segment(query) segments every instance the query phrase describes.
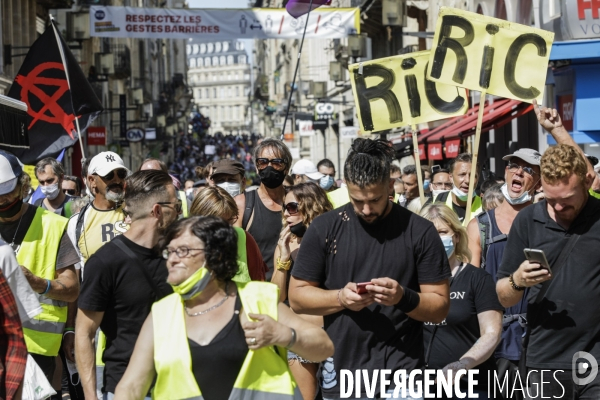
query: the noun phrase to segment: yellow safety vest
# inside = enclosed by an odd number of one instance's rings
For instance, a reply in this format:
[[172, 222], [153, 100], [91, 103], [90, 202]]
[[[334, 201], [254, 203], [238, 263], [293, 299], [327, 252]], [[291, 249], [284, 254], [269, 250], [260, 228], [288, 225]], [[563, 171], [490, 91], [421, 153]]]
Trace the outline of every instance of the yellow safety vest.
[[[475, 195], [472, 202], [471, 209], [471, 213], [469, 221], [466, 221], [466, 217], [463, 221], [462, 224], [465, 228], [472, 219], [482, 212], [482, 205], [480, 196]], [[452, 193], [453, 192], [449, 192], [445, 204], [453, 211]]]
[[239, 227], [233, 227], [237, 234], [238, 267], [239, 265], [238, 271], [232, 279], [233, 281], [241, 283], [251, 281], [248, 268], [247, 254], [246, 249], [246, 234], [245, 230]]
[[[157, 378], [152, 394], [152, 399], [203, 399], [201, 391], [192, 372], [192, 360], [186, 330], [183, 301], [180, 295], [174, 293], [162, 299], [153, 305], [152, 309], [154, 336], [154, 359]], [[301, 394], [287, 364], [287, 350], [270, 345], [257, 350], [249, 350], [228, 399], [251, 399], [255, 400], [272, 399], [284, 399], [302, 400]], [[270, 283], [253, 281], [245, 283], [236, 283], [240, 299], [245, 313], [267, 314], [276, 321], [278, 317], [279, 290], [277, 286]]]
[[350, 202], [350, 199], [347, 187], [342, 187], [326, 194], [328, 198], [332, 204], [334, 209], [338, 208]]
[[[33, 220], [26, 234], [16, 257], [19, 263], [29, 269], [36, 276], [50, 280], [55, 280], [56, 262], [61, 240], [67, 225], [68, 219], [38, 207]], [[42, 295], [38, 295], [38, 299], [42, 307], [42, 313], [30, 320], [23, 323], [23, 332], [28, 352], [48, 356], [57, 356], [61, 343], [67, 317], [67, 302], [54, 300]]]
[[183, 191], [178, 191], [178, 196], [182, 203], [182, 213], [179, 218], [180, 219], [189, 217], [188, 202], [188, 200], [185, 192]]

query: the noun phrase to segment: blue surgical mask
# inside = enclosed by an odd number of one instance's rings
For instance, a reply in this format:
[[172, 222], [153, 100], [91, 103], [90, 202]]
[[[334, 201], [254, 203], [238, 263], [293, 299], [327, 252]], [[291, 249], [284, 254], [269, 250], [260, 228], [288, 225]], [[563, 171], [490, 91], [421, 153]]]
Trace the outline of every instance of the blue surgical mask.
[[329, 190], [333, 185], [334, 181], [334, 178], [329, 175], [326, 175], [322, 177], [319, 182], [320, 187], [325, 190]]
[[429, 179], [425, 179], [423, 182], [423, 186], [425, 191], [428, 191], [430, 186], [430, 181]]
[[453, 241], [453, 236], [440, 236], [441, 239], [443, 244], [448, 258], [454, 253], [455, 247]]
[[526, 203], [532, 200], [532, 197], [529, 192], [525, 192], [517, 198], [513, 198], [509, 195], [506, 183], [501, 187], [501, 191], [508, 203], [512, 205], [518, 205]]

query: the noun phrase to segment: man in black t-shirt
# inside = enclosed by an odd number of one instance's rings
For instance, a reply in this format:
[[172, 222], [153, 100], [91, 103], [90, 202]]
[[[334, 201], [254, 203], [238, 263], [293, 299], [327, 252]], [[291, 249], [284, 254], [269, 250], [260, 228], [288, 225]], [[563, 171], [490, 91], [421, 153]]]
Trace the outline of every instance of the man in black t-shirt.
[[[407, 373], [423, 366], [423, 321], [441, 322], [446, 316], [449, 306], [448, 278], [450, 274], [446, 253], [433, 224], [388, 200], [388, 193], [394, 182], [390, 177], [390, 163], [393, 151], [386, 141], [380, 140], [357, 139], [349, 152], [344, 171], [351, 202], [315, 219], [304, 236], [293, 270], [289, 290], [290, 303], [295, 312], [324, 316], [325, 328], [335, 345], [335, 354], [322, 365], [321, 384], [323, 398], [340, 398], [341, 369], [365, 369], [372, 372], [376, 369], [403, 370]], [[356, 283], [369, 282], [364, 293], [360, 294]], [[378, 394], [380, 386], [378, 381], [375, 389]]]
[[153, 302], [173, 291], [166, 282], [168, 273], [164, 260], [155, 249], [161, 232], [177, 219], [181, 211], [181, 203], [177, 198], [171, 177], [163, 171], [147, 170], [137, 172], [127, 178], [125, 188], [125, 211], [131, 218], [130, 230], [102, 246], [88, 261], [79, 299], [76, 335], [76, 358], [81, 380], [86, 398], [96, 398], [95, 354], [93, 340], [99, 326], [106, 336], [106, 346], [102, 358], [105, 364], [103, 390], [108, 397], [112, 396], [118, 383], [125, 371], [143, 323], [149, 313]]
[[[585, 352], [591, 358], [600, 359], [600, 315], [594, 306], [600, 302], [600, 286], [597, 281], [600, 274], [600, 201], [590, 196], [588, 192], [593, 180], [593, 168], [586, 160], [579, 146], [560, 144], [547, 150], [541, 160], [542, 185], [546, 199], [520, 211], [512, 225], [502, 261], [498, 273], [497, 292], [502, 305], [508, 308], [521, 300], [525, 288], [529, 287], [527, 318], [530, 338], [526, 353], [526, 364], [531, 373], [528, 381], [533, 391], [548, 397], [578, 399], [600, 399], [600, 378], [592, 376], [589, 382], [574, 381], [574, 378], [587, 378], [590, 374], [579, 375], [587, 369], [582, 367], [580, 352]], [[555, 110], [536, 109], [540, 123], [548, 130], [558, 129], [562, 132], [553, 132], [553, 137], [569, 137]], [[523, 252], [525, 248], [539, 249], [544, 252], [551, 270], [541, 268], [539, 263], [527, 261]], [[557, 262], [564, 248], [566, 252], [564, 264], [559, 267]], [[546, 379], [538, 372], [546, 369]]]

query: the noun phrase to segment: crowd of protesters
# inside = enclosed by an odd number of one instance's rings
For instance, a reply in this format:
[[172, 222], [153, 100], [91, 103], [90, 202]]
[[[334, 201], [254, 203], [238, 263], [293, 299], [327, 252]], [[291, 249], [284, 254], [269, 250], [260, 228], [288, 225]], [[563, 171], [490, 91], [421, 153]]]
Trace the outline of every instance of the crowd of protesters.
[[[246, 136], [183, 137], [177, 145], [175, 161], [167, 165], [158, 159], [146, 159], [137, 172], [128, 171], [118, 154], [103, 151], [84, 164], [82, 178], [67, 176], [60, 162], [47, 157], [34, 167], [44, 198], [32, 200], [29, 179], [17, 157], [0, 150], [0, 296], [3, 314], [0, 398], [21, 398], [25, 365], [35, 364], [57, 393], [51, 398], [156, 399], [207, 398], [337, 399], [344, 396], [343, 371], [418, 370], [427, 367], [449, 372], [478, 369], [480, 378], [472, 391], [480, 398], [600, 398], [600, 377], [590, 375], [584, 383], [576, 382], [573, 360], [583, 353], [600, 359], [600, 315], [593, 307], [600, 299], [600, 199], [600, 176], [593, 166], [599, 161], [584, 154], [564, 128], [556, 110], [534, 106], [539, 122], [559, 144], [542, 153], [525, 147], [503, 157], [507, 164], [502, 174], [471, 175], [473, 156], [463, 152], [446, 166], [398, 168], [391, 145], [383, 140], [355, 139], [343, 166], [343, 182], [335, 182], [336, 166], [329, 160], [295, 162], [283, 141]], [[373, 396], [416, 399], [396, 390], [396, 381], [374, 387]], [[493, 391], [495, 373], [506, 385]], [[466, 378], [456, 382], [457, 389], [468, 392]], [[470, 185], [478, 188], [467, 211]], [[419, 174], [427, 201], [420, 200]]]

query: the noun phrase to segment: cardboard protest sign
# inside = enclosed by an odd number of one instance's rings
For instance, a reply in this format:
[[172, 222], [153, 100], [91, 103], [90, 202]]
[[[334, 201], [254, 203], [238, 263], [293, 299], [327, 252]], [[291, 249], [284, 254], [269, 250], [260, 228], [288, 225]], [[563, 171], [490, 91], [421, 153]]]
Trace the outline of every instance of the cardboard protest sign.
[[464, 114], [468, 106], [466, 90], [458, 87], [444, 84], [435, 83], [426, 79], [427, 64], [430, 56], [429, 51], [422, 51], [405, 55], [390, 57], [349, 65], [352, 88], [358, 112], [361, 130], [365, 132], [376, 132], [402, 126], [419, 124]]
[[548, 64], [554, 33], [474, 13], [452, 8], [442, 7], [439, 13], [433, 44], [430, 54], [427, 78], [439, 82], [530, 103], [535, 99], [541, 103], [545, 84]]

